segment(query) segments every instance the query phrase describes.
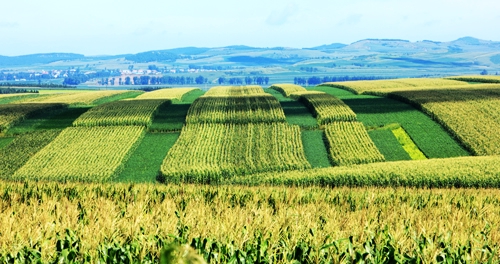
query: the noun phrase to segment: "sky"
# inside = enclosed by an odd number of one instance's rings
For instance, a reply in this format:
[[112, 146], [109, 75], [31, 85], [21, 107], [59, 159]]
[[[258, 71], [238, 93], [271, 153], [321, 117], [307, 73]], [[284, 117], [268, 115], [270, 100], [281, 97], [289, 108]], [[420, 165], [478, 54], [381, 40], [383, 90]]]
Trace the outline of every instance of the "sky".
[[249, 1], [227, 0], [143, 0], [87, 0], [83, 1], [37, 0], [17, 0], [2, 2], [0, 20], [0, 55], [11, 56], [39, 53], [66, 52], [83, 54], [88, 56], [125, 54], [190, 46], [201, 47], [219, 47], [231, 45], [245, 45], [257, 47], [285, 47], [302, 48], [334, 43], [349, 43], [368, 38], [381, 38], [404, 39], [412, 41], [430, 40], [439, 41], [450, 41], [466, 36], [487, 40], [500, 41], [500, 1], [496, 0], [300, 0], [253, 0]]

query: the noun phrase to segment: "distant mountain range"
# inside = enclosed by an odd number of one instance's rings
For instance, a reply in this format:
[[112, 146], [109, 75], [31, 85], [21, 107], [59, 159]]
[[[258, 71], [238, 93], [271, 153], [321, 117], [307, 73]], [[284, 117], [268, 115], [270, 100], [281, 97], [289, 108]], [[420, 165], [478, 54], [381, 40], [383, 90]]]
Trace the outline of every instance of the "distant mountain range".
[[365, 39], [349, 44], [336, 43], [308, 48], [292, 48], [282, 47], [264, 48], [244, 46], [231, 46], [214, 48], [198, 47], [187, 47], [143, 52], [135, 54], [126, 54], [107, 56], [86, 56], [81, 54], [67, 53], [59, 53], [37, 54], [18, 56], [0, 56], [0, 69], [13, 68], [21, 66], [47, 65], [57, 62], [85, 62], [113, 60], [131, 63], [188, 64], [195, 64], [257, 66], [273, 65], [286, 67], [303, 65], [322, 66], [335, 65], [333, 66], [352, 65], [362, 67], [400, 67], [404, 68], [421, 67], [480, 67], [490, 69], [500, 69], [500, 42], [482, 40], [471, 37], [465, 37], [449, 42], [439, 42], [427, 40], [414, 42], [397, 39]]

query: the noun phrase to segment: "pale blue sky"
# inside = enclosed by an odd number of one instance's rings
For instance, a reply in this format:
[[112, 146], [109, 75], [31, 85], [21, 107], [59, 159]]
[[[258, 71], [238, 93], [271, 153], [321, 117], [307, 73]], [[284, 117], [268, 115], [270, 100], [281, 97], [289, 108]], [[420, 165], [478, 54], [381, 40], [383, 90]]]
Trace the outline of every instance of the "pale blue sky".
[[449, 41], [465, 36], [470, 36], [482, 39], [500, 41], [500, 1], [494, 0], [312, 0], [305, 1], [265, 0], [238, 1], [234, 0], [180, 0], [176, 1], [88, 0], [83, 1], [37, 0], [18, 0], [2, 2], [0, 20], [0, 55], [16, 55], [52, 52], [70, 52], [92, 55], [134, 53], [145, 51], [189, 46], [206, 47], [217, 47], [231, 45], [245, 45], [261, 47], [283, 46], [300, 48], [340, 42], [347, 44], [366, 38], [396, 38], [414, 41], [424, 40]]

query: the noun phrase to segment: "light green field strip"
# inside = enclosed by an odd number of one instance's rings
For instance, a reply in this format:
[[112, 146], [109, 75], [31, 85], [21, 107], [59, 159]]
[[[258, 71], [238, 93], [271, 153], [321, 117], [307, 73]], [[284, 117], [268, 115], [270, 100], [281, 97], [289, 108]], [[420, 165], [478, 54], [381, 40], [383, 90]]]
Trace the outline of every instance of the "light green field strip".
[[427, 157], [423, 154], [410, 137], [402, 127], [398, 127], [400, 128], [393, 129], [392, 132], [405, 151], [406, 151], [413, 161], [414, 160], [420, 160], [427, 159]]
[[107, 181], [115, 176], [120, 170], [132, 150], [135, 149], [136, 144], [145, 132], [145, 128], [137, 126], [112, 126], [110, 127], [94, 127], [90, 128], [82, 127], [73, 127], [63, 130], [60, 135], [44, 148], [38, 152], [22, 167], [13, 174], [12, 179], [17, 180], [47, 180], [66, 181], [99, 182]]
[[181, 101], [184, 95], [190, 92], [199, 89], [200, 88], [196, 88], [192, 87], [194, 88], [173, 88], [161, 89], [149, 92], [144, 93], [141, 95], [135, 98], [136, 99], [176, 99], [180, 101]]

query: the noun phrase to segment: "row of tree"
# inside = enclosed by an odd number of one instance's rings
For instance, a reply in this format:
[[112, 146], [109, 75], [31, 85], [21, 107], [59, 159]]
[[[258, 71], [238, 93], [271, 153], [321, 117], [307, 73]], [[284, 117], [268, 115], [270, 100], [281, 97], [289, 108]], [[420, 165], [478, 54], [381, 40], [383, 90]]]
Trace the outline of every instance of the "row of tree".
[[238, 85], [242, 85], [243, 83], [246, 85], [250, 85], [254, 84], [259, 85], [268, 85], [269, 81], [269, 77], [265, 77], [261, 76], [252, 77], [248, 76], [243, 78], [238, 77], [226, 78], [222, 76], [218, 78], [218, 84], [223, 85], [223, 84]]
[[337, 82], [348, 81], [369, 80], [375, 80], [388, 79], [391, 77], [373, 76], [325, 76], [321, 77], [313, 76], [311, 77], [294, 77], [294, 84], [301, 85], [316, 85], [327, 82]]
[[38, 90], [24, 89], [5, 88], [0, 88], [0, 94], [7, 94], [24, 93], [38, 93]]

